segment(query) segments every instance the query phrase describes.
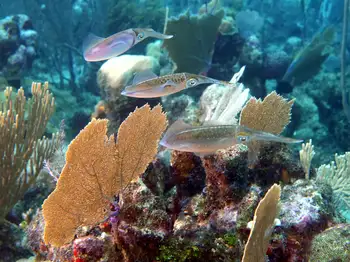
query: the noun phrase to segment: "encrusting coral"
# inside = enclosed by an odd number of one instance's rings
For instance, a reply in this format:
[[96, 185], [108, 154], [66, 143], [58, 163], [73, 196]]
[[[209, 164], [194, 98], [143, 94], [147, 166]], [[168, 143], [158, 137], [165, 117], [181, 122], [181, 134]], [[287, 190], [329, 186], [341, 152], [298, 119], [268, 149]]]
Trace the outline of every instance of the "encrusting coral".
[[146, 167], [153, 159], [157, 151], [158, 140], [165, 129], [167, 125], [166, 117], [162, 110], [161, 106], [156, 106], [152, 110], [148, 104], [141, 108], [137, 108], [120, 126], [116, 143], [114, 135], [106, 137], [108, 120], [92, 120], [69, 145], [66, 156], [66, 164], [60, 176], [56, 188], [43, 204], [43, 214], [45, 221], [44, 241], [54, 246], [60, 246], [71, 241], [78, 227], [84, 225], [94, 225], [108, 218], [111, 213], [110, 207], [114, 202], [114, 197], [132, 180], [145, 171]]
[[42, 167], [44, 160], [49, 158], [57, 149], [58, 141], [57, 137], [54, 133], [52, 140], [42, 137], [49, 119], [54, 111], [54, 99], [48, 88], [47, 81], [43, 86], [39, 83], [32, 83], [32, 98], [27, 101], [22, 88], [18, 90], [17, 95], [13, 99], [12, 92], [12, 88], [8, 87], [4, 90], [5, 100], [0, 102], [0, 182], [0, 220], [3, 220], [12, 207], [24, 196], [24, 194], [36, 180]]
[[340, 224], [329, 228], [320, 234], [313, 238], [310, 253], [309, 261], [327, 262], [330, 261], [350, 261], [349, 237], [350, 237], [350, 224]]

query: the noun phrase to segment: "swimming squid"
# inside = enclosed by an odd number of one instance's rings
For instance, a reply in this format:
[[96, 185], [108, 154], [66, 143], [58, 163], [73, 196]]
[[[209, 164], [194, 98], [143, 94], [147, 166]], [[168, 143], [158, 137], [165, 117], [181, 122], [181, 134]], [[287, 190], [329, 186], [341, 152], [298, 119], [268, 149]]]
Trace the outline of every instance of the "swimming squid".
[[[192, 152], [202, 156], [214, 154], [218, 149], [225, 149], [237, 144], [243, 144], [247, 145], [249, 151], [256, 149], [252, 145], [258, 141], [274, 142], [285, 143], [301, 143], [303, 140], [285, 137], [266, 132], [255, 130], [239, 125], [222, 125], [208, 122], [201, 126], [192, 126], [180, 120], [176, 120], [168, 129], [160, 142], [161, 145], [170, 149], [179, 151]], [[257, 152], [248, 152], [248, 162], [254, 162], [256, 159]]]
[[153, 98], [160, 97], [172, 94], [183, 90], [187, 88], [191, 88], [203, 84], [225, 84], [226, 82], [210, 78], [205, 76], [186, 73], [178, 73], [167, 75], [162, 76], [158, 76], [151, 71], [147, 70], [136, 74], [134, 78], [133, 83], [125, 88], [120, 94], [131, 97], [142, 98]]
[[133, 29], [128, 29], [112, 35], [106, 38], [99, 37], [91, 33], [86, 37], [83, 43], [83, 51], [84, 59], [87, 61], [93, 62], [105, 60], [123, 54], [135, 45], [140, 42], [149, 37], [160, 39], [169, 39], [173, 37], [172, 35], [167, 35], [157, 32], [152, 29], [148, 28], [135, 28]]

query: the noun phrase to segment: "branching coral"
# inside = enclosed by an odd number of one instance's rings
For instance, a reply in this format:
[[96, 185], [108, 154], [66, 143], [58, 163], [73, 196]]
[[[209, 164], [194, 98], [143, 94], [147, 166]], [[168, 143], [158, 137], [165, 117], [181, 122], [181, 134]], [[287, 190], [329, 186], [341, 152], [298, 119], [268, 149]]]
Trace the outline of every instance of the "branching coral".
[[44, 241], [55, 246], [60, 246], [72, 240], [76, 229], [83, 225], [93, 225], [107, 218], [110, 213], [110, 206], [115, 195], [119, 193], [128, 183], [144, 171], [157, 152], [158, 141], [167, 124], [166, 118], [159, 105], [152, 109], [147, 105], [137, 109], [120, 125], [116, 144], [114, 135], [106, 136], [108, 120], [93, 119], [70, 144], [66, 156], [66, 164], [58, 181], [56, 189], [43, 204], [43, 213], [45, 221], [45, 226]]
[[336, 208], [350, 221], [350, 211], [349, 213], [350, 205], [350, 152], [347, 152], [343, 155], [335, 155], [335, 162], [333, 161], [327, 165], [322, 165], [318, 168], [317, 173], [317, 180], [322, 181], [328, 184], [332, 187], [333, 191], [333, 202]]
[[5, 93], [5, 100], [0, 102], [0, 195], [0, 220], [4, 219], [7, 214], [10, 210], [36, 180], [43, 165], [43, 161], [51, 156], [55, 151], [58, 141], [54, 135], [52, 141], [46, 138], [41, 138], [44, 133], [46, 126], [50, 117], [54, 111], [54, 99], [48, 89], [48, 82], [43, 85], [36, 83], [32, 83], [32, 93], [33, 97], [27, 102], [22, 88], [18, 90], [18, 93], [13, 101], [12, 88], [6, 88]]
[[222, 86], [214, 84], [206, 88], [202, 95], [200, 99], [200, 106], [203, 112], [201, 118], [202, 122], [205, 121], [209, 121], [220, 122], [224, 124], [237, 124], [238, 121], [237, 116], [242, 109], [249, 96], [249, 89], [244, 89], [244, 85], [238, 82], [244, 71], [245, 67], [242, 67], [239, 72], [234, 75], [230, 81], [230, 85]]
[[302, 166], [305, 173], [305, 178], [309, 180], [309, 176], [311, 164], [312, 159], [315, 154], [314, 149], [313, 151], [314, 146], [312, 145], [312, 141], [310, 138], [309, 142], [305, 143], [302, 144], [302, 148], [299, 152], [300, 160]]
[[258, 206], [255, 211], [254, 217], [253, 224], [248, 241], [245, 247], [244, 255], [241, 262], [264, 262], [266, 253], [270, 239], [271, 234], [273, 230], [275, 218], [277, 217], [279, 210], [278, 204], [280, 197], [281, 191], [281, 187], [275, 183], [268, 191], [263, 199], [260, 201]]

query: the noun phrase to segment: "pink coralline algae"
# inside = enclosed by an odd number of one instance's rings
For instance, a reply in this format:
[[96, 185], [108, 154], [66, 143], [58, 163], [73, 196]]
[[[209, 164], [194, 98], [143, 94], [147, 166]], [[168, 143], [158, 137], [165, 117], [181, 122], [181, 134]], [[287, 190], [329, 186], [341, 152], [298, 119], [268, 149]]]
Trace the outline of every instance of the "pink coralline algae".
[[[296, 181], [291, 185], [286, 185], [283, 189], [281, 196], [280, 227], [281, 233], [273, 238], [274, 250], [269, 259], [285, 259], [282, 261], [305, 261], [310, 249], [312, 237], [321, 232], [334, 223], [333, 218], [333, 209], [331, 203], [331, 197], [332, 193], [330, 188], [326, 185], [317, 183], [313, 181], [301, 179]], [[280, 253], [280, 258], [276, 255]]]

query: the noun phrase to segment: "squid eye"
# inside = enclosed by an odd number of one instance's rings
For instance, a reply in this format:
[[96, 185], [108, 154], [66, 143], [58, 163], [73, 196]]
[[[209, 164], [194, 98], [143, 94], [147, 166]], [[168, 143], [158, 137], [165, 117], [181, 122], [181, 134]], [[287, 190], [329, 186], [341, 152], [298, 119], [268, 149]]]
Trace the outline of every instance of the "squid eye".
[[197, 80], [195, 79], [189, 79], [187, 82], [188, 86], [195, 86], [197, 84]]
[[246, 142], [247, 141], [247, 137], [245, 136], [239, 136], [237, 137], [238, 141], [242, 142]]
[[144, 33], [140, 32], [142, 33], [140, 33], [137, 35], [137, 39], [141, 40], [142, 39], [144, 38]]

